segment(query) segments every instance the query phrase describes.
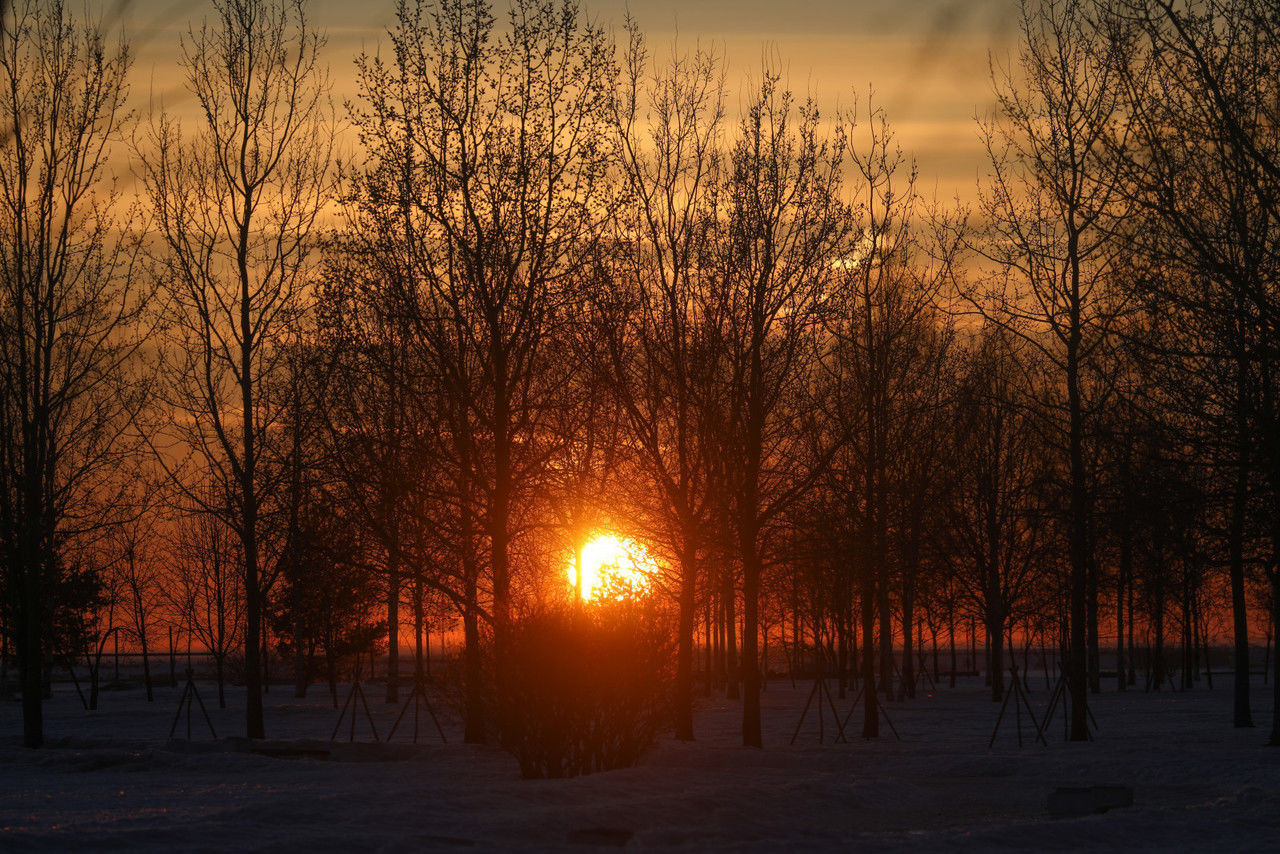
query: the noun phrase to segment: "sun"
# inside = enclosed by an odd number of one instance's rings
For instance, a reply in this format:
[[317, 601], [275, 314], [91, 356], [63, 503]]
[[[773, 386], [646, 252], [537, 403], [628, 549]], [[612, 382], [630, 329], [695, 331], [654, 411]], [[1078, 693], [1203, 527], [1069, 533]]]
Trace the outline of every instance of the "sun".
[[[657, 564], [643, 545], [631, 539], [608, 534], [602, 534], [594, 537], [583, 546], [581, 553], [581, 597], [585, 600], [596, 598], [617, 598], [647, 594], [658, 571]], [[570, 584], [577, 586], [578, 562], [571, 557], [567, 571]]]

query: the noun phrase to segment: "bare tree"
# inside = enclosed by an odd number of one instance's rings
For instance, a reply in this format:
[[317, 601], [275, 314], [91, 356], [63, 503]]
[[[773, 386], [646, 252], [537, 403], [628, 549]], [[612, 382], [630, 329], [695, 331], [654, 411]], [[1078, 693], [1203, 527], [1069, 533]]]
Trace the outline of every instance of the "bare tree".
[[128, 633], [138, 645], [142, 661], [144, 685], [148, 702], [154, 701], [153, 683], [150, 661], [150, 629], [154, 624], [163, 599], [160, 566], [156, 546], [157, 534], [154, 511], [134, 503], [134, 517], [120, 526], [114, 538], [116, 573], [119, 579]]
[[[858, 220], [836, 265], [838, 277], [831, 301], [833, 312], [826, 322], [832, 341], [823, 367], [830, 390], [829, 415], [840, 445], [827, 478], [858, 533], [857, 564], [846, 569], [860, 590], [862, 677], [869, 691], [875, 686], [879, 654], [880, 689], [891, 695], [893, 663], [892, 595], [895, 565], [901, 570], [904, 614], [911, 609], [925, 495], [938, 484], [929, 464], [936, 456], [936, 434], [921, 428], [938, 410], [941, 379], [950, 333], [935, 304], [940, 288], [949, 276], [955, 238], [950, 236], [951, 247], [935, 253], [922, 239], [915, 166], [897, 144], [884, 113], [867, 104], [867, 146], [849, 145], [848, 154], [858, 180]], [[863, 737], [878, 736], [878, 705], [873, 702], [864, 706]], [[846, 133], [853, 138], [858, 116], [854, 112], [845, 118]], [[879, 619], [879, 643], [874, 632]]]
[[624, 63], [624, 84], [617, 103], [622, 171], [627, 188], [625, 203], [619, 207], [618, 295], [607, 295], [616, 391], [626, 415], [628, 434], [650, 483], [648, 512], [674, 568], [679, 614], [676, 687], [676, 737], [692, 741], [693, 639], [700, 565], [715, 483], [707, 464], [719, 439], [708, 416], [717, 364], [723, 362], [707, 297], [708, 280], [698, 266], [721, 173], [724, 107], [723, 72], [715, 55], [700, 51], [672, 57], [664, 68], [654, 62], [633, 23]]
[[[386, 266], [398, 272], [385, 283], [412, 348], [409, 355], [419, 375], [431, 377], [432, 407], [442, 426], [440, 464], [453, 513], [467, 651], [468, 741], [483, 738], [480, 710], [480, 619], [490, 618], [499, 654], [512, 609], [513, 544], [526, 525], [527, 500], [540, 488], [555, 446], [553, 431], [545, 429], [554, 383], [545, 382], [557, 349], [549, 346], [604, 232], [611, 192], [606, 176], [612, 137], [608, 109], [616, 73], [607, 35], [570, 0], [514, 0], [500, 26], [485, 0], [447, 0], [438, 4], [401, 2], [391, 36], [392, 60], [364, 57], [359, 61], [363, 106], [354, 117], [370, 152], [363, 224], [378, 230], [376, 251], [393, 254]], [[479, 581], [487, 569], [492, 607], [482, 609]]]
[[812, 101], [797, 107], [776, 71], [765, 68], [760, 86], [749, 96], [730, 155], [720, 202], [723, 230], [717, 237], [712, 300], [728, 354], [722, 378], [728, 428], [724, 453], [731, 521], [743, 575], [743, 745], [761, 747], [759, 631], [760, 587], [772, 526], [781, 521], [781, 513], [818, 474], [801, 431], [794, 427], [814, 407], [808, 397], [815, 389], [821, 310], [848, 227], [847, 211], [840, 198], [843, 138], [822, 139], [818, 111]]
[[[411, 571], [410, 546], [412, 528], [427, 521], [413, 515], [415, 495], [431, 481], [430, 465], [439, 459], [438, 444], [429, 438], [438, 426], [433, 405], [435, 393], [411, 344], [401, 306], [386, 282], [404, 276], [403, 255], [388, 238], [387, 230], [396, 231], [396, 222], [386, 222], [376, 202], [355, 214], [351, 225], [334, 244], [323, 277], [318, 313], [322, 316], [314, 352], [307, 353], [310, 392], [294, 421], [310, 420], [325, 436], [324, 476], [345, 493], [374, 542], [381, 543], [381, 555], [365, 555], [385, 586], [388, 635], [387, 703], [398, 702], [399, 672], [400, 603], [404, 594], [403, 573]], [[375, 175], [356, 192], [375, 198], [379, 190]], [[303, 491], [303, 461], [298, 461], [296, 490]], [[295, 441], [303, 444], [301, 432]]]
[[1003, 700], [1005, 636], [1034, 589], [1044, 583], [1045, 548], [1050, 544], [1052, 527], [1043, 498], [1049, 487], [1040, 432], [1032, 422], [1027, 405], [1028, 367], [1019, 361], [1028, 358], [1026, 346], [997, 326], [987, 324], [975, 339], [960, 394], [953, 452], [958, 471], [950, 505], [947, 538], [948, 565], [984, 620], [989, 644], [992, 701]]
[[1023, 3], [1017, 69], [993, 69], [999, 113], [983, 130], [993, 169], [981, 192], [980, 208], [986, 239], [974, 248], [993, 264], [993, 292], [967, 294], [978, 312], [1024, 338], [1054, 367], [1057, 381], [1049, 386], [1050, 396], [1041, 408], [1062, 452], [1067, 496], [1065, 509], [1070, 575], [1068, 683], [1071, 702], [1071, 739], [1088, 739], [1088, 622], [1090, 585], [1090, 498], [1086, 440], [1089, 416], [1101, 399], [1090, 392], [1106, 344], [1122, 311], [1112, 274], [1125, 254], [1115, 226], [1124, 219], [1125, 198], [1121, 192], [1117, 161], [1106, 143], [1113, 127], [1125, 117], [1124, 89], [1115, 68], [1099, 50], [1106, 47], [1094, 31], [1083, 0], [1048, 0], [1041, 4]]
[[917, 662], [923, 651], [920, 647], [918, 599], [927, 594], [929, 552], [936, 551], [945, 515], [941, 507], [951, 499], [955, 473], [947, 456], [948, 439], [953, 430], [956, 335], [950, 321], [933, 304], [933, 284], [942, 282], [949, 274], [949, 262], [933, 266], [920, 262], [916, 266], [917, 273], [925, 272], [924, 279], [916, 278], [913, 289], [931, 304], [923, 313], [915, 338], [917, 359], [904, 360], [912, 375], [903, 400], [897, 442], [900, 453], [894, 479], [893, 510], [896, 521], [894, 543], [898, 555], [899, 603], [903, 636], [900, 698], [915, 699], [918, 677]]
[[241, 545], [223, 522], [216, 516], [202, 512], [189, 515], [179, 523], [174, 545], [173, 582], [168, 597], [190, 636], [202, 646], [213, 661], [220, 708], [226, 708], [225, 683], [227, 662], [232, 653], [245, 643], [246, 619], [246, 599], [238, 566], [242, 566]]
[[[1147, 250], [1161, 267], [1159, 273], [1136, 280], [1135, 287], [1161, 316], [1158, 348], [1164, 375], [1175, 384], [1201, 434], [1198, 444], [1230, 474], [1228, 558], [1235, 649], [1234, 724], [1252, 727], [1249, 699], [1248, 610], [1246, 600], [1247, 511], [1259, 474], [1269, 495], [1270, 515], [1277, 519], [1280, 447], [1275, 440], [1278, 392], [1276, 283], [1280, 277], [1277, 226], [1280, 221], [1280, 149], [1276, 137], [1280, 36], [1273, 4], [1248, 0], [1193, 0], [1184, 4], [1157, 0], [1132, 0], [1105, 8], [1112, 40], [1127, 49], [1111, 53], [1128, 86], [1137, 144], [1125, 162], [1133, 196], [1152, 219], [1150, 234], [1159, 236]], [[1275, 696], [1271, 744], [1280, 744], [1280, 691]]]
[[[158, 430], [155, 441], [161, 459], [193, 506], [222, 520], [240, 540], [245, 604], [246, 735], [263, 738], [261, 654], [265, 585], [261, 516], [279, 485], [266, 461], [281, 407], [270, 391], [288, 351], [281, 344], [296, 325], [317, 216], [329, 197], [332, 135], [326, 76], [318, 61], [323, 38], [310, 25], [302, 0], [217, 0], [212, 20], [182, 37], [182, 64], [201, 119], [194, 133], [166, 113], [154, 121], [139, 150], [143, 179], [165, 250], [156, 257], [167, 296], [165, 349], [168, 406], [191, 417], [175, 419]], [[180, 464], [191, 453], [233, 501], [209, 505]]]
[[[118, 647], [119, 637], [128, 627], [117, 619], [125, 595], [118, 565], [103, 542], [97, 541], [85, 545], [74, 554], [62, 557], [68, 563], [59, 580], [54, 617], [53, 645], [55, 652], [60, 652], [72, 674], [85, 711], [97, 711], [101, 693], [102, 661], [108, 642], [114, 641]], [[89, 690], [87, 701], [80, 691], [78, 681], [74, 676], [74, 661], [83, 655], [88, 674]]]
[[11, 627], [21, 669], [25, 745], [38, 748], [43, 742], [41, 670], [67, 542], [103, 521], [102, 510], [111, 504], [109, 476], [128, 447], [128, 429], [142, 393], [134, 379], [139, 310], [147, 293], [137, 285], [135, 235], [108, 172], [109, 159], [128, 117], [124, 106], [129, 55], [124, 45], [112, 48], [101, 28], [75, 20], [59, 0], [23, 0], [3, 7], [3, 30], [0, 34], [0, 168], [0, 541], [6, 626]]
[[549, 351], [543, 345], [555, 332], [556, 310], [604, 233], [611, 133], [607, 108], [614, 84], [612, 49], [604, 33], [570, 0], [514, 0], [507, 14], [508, 30], [498, 32], [488, 2], [452, 0], [441, 4], [424, 26], [419, 11], [401, 14], [405, 42], [397, 47], [415, 78], [411, 120], [417, 183], [413, 251], [417, 310], [411, 312], [437, 373], [454, 381], [448, 391], [465, 405], [467, 418], [483, 438], [471, 467], [486, 526], [495, 634], [499, 647], [511, 611], [511, 547], [515, 509], [545, 464], [546, 449], [538, 428], [547, 408], [546, 387], [539, 382]]

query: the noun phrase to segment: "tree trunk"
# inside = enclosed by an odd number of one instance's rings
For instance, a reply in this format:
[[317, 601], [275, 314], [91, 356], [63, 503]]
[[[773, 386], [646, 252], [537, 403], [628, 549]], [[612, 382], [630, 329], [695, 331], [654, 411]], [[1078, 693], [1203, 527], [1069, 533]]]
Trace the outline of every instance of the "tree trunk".
[[467, 568], [466, 605], [464, 613], [464, 638], [465, 702], [464, 742], [472, 744], [484, 743], [486, 739], [483, 709], [484, 689], [479, 630], [479, 607], [477, 599], [477, 583], [471, 570]]
[[495, 318], [491, 318], [489, 325], [493, 333], [490, 351], [490, 363], [493, 374], [494, 391], [493, 428], [494, 457], [493, 488], [490, 499], [489, 530], [490, 536], [495, 656], [502, 657], [510, 620], [510, 606], [509, 525], [512, 479], [509, 384], [508, 354], [501, 344], [507, 335]]
[[100, 686], [100, 656], [89, 665], [90, 679], [89, 711], [97, 711]]
[[762, 692], [767, 691], [769, 675], [769, 638], [770, 624], [762, 622], [760, 626], [759, 639], [760, 646], [757, 670], [759, 674], [759, 685]]
[[388, 657], [385, 702], [389, 704], [398, 703], [399, 674], [399, 649], [400, 635], [399, 628], [400, 576], [398, 558], [393, 554], [389, 555], [387, 601], [388, 633]]
[[[1080, 320], [1079, 315], [1079, 271], [1077, 263], [1072, 263], [1073, 300], [1070, 339], [1068, 343], [1066, 365], [1069, 419], [1069, 477], [1070, 481], [1069, 534], [1070, 587], [1067, 683], [1070, 699], [1070, 741], [1085, 741], [1089, 740], [1088, 703], [1088, 681], [1087, 606], [1089, 574], [1087, 523], [1088, 497], [1086, 491], [1083, 440], [1083, 409], [1079, 385]], [[1068, 255], [1075, 262], [1076, 237], [1073, 233]]]
[[992, 671], [991, 652], [993, 645], [990, 629], [987, 623], [984, 621], [984, 657], [985, 673], [984, 686], [990, 688], [993, 681]]
[[744, 623], [742, 642], [743, 721], [743, 747], [762, 747], [760, 695], [759, 624], [758, 609], [762, 564], [757, 545], [757, 522], [752, 512], [744, 522], [740, 522], [743, 558]]
[[693, 680], [694, 630], [696, 599], [696, 551], [692, 542], [687, 540], [680, 556], [681, 571], [679, 607], [679, 629], [675, 694], [675, 735], [678, 740], [694, 741], [692, 705], [693, 701]]
[[1100, 611], [1098, 602], [1101, 571], [1091, 545], [1088, 563], [1088, 580], [1086, 610], [1087, 614], [1087, 628], [1089, 687], [1090, 692], [1096, 694], [1101, 692], [1100, 672], [1101, 668], [1099, 627]]
[[1245, 588], [1244, 531], [1247, 508], [1248, 473], [1245, 458], [1248, 440], [1241, 434], [1238, 464], [1233, 492], [1229, 533], [1229, 568], [1233, 625], [1234, 664], [1233, 685], [1233, 725], [1238, 728], [1254, 727], [1250, 705], [1250, 685], [1249, 644]]
[[[1028, 626], [1024, 631], [1022, 679], [1023, 688], [1028, 691], [1030, 690], [1029, 677], [1029, 662], [1032, 643], [1032, 634]], [[1013, 645], [1013, 632], [1011, 628], [1010, 633], [1010, 644]]]
[[735, 700], [740, 698], [738, 653], [736, 638], [736, 600], [732, 573], [726, 570], [723, 594], [725, 671], [726, 685], [726, 699]]
[[246, 625], [245, 634], [246, 730], [246, 738], [261, 739], [265, 737], [263, 714], [261, 663], [261, 633], [262, 629], [261, 598], [259, 586], [258, 550], [256, 532], [256, 508], [247, 511], [246, 530], [243, 539], [245, 558]]
[[847, 699], [848, 673], [848, 631], [847, 618], [843, 607], [835, 620], [835, 627], [837, 635], [837, 666], [838, 699]]
[[863, 738], [877, 738], [879, 734], [879, 708], [876, 695], [875, 652], [875, 592], [871, 565], [866, 565], [861, 613], [862, 643], [862, 700], [864, 707]]
[[1210, 652], [1211, 652], [1208, 640], [1207, 627], [1204, 620], [1203, 613], [1198, 606], [1197, 613], [1197, 622], [1199, 629], [1200, 647], [1204, 663], [1204, 673], [1209, 690], [1213, 690], [1213, 679], [1212, 664]]
[[994, 616], [989, 618], [987, 625], [987, 630], [989, 646], [991, 697], [993, 702], [1001, 702], [1004, 696], [1003, 691], [1004, 632], [1003, 621]]
[[[36, 544], [40, 539], [28, 521], [22, 531], [17, 555], [19, 584], [18, 597], [18, 634], [17, 641], [22, 695], [24, 746], [31, 748], [43, 747], [43, 722], [44, 612], [45, 595], [43, 590], [44, 566]], [[39, 492], [26, 483], [21, 495], [28, 507], [36, 507]], [[32, 461], [26, 461], [29, 470], [35, 466]]]
[[1125, 594], [1132, 572], [1132, 560], [1133, 552], [1131, 534], [1127, 508], [1121, 511], [1119, 557], [1116, 609], [1117, 629], [1116, 655], [1117, 667], [1117, 689], [1123, 692], [1126, 688], [1125, 623]]
[[1126, 594], [1127, 602], [1127, 645], [1129, 670], [1127, 680], [1129, 686], [1136, 686], [1136, 648], [1134, 634], [1134, 586], [1132, 573], [1130, 573], [1127, 580], [1128, 582]]
[[903, 642], [901, 676], [903, 690], [902, 695], [904, 699], [916, 699], [916, 686], [913, 637], [915, 584], [914, 586], [913, 570], [904, 576], [902, 598], [902, 614]]
[[149, 662], [149, 654], [147, 633], [144, 624], [140, 627], [139, 636], [144, 674], [144, 683], [147, 701], [154, 702], [153, 687]]
[[[1273, 704], [1272, 724], [1268, 746], [1280, 746], [1280, 654], [1273, 658], [1272, 664], [1273, 670]], [[1272, 567], [1269, 572], [1271, 591], [1271, 620], [1273, 637], [1280, 628], [1280, 568]]]
[[414, 620], [415, 640], [414, 675], [415, 686], [423, 685], [425, 659], [429, 654], [429, 630], [425, 626], [424, 603], [424, 592], [420, 568], [414, 578], [413, 616]]
[[258, 334], [252, 313], [253, 293], [248, 268], [249, 227], [253, 217], [254, 194], [245, 192], [243, 200], [243, 218], [240, 224], [237, 259], [240, 284], [240, 332], [241, 348], [239, 364], [243, 447], [239, 478], [242, 546], [245, 566], [244, 581], [246, 612], [245, 648], [246, 714], [246, 738], [261, 739], [265, 737], [262, 698], [261, 658], [262, 610], [257, 522], [259, 513], [256, 474], [257, 455], [254, 382], [255, 370], [253, 355]]
[[853, 606], [852, 597], [846, 601], [845, 609], [848, 628], [849, 658], [848, 673], [851, 686], [856, 686], [858, 681], [859, 663], [859, 654], [858, 633]]
[[269, 694], [270, 682], [270, 650], [267, 621], [264, 620], [262, 626], [261, 652], [262, 656], [262, 682], [264, 694]]
[[940, 666], [938, 638], [938, 630], [931, 617], [930, 627], [933, 670], [933, 677], [935, 685], [940, 681]]
[[1189, 581], [1184, 581], [1184, 585], [1182, 601], [1182, 625], [1181, 629], [1182, 641], [1181, 686], [1184, 691], [1192, 688], [1192, 679], [1195, 669], [1194, 650], [1195, 646], [1190, 586]]
[[326, 669], [327, 680], [331, 697], [331, 702], [334, 709], [338, 709], [338, 678], [336, 657], [332, 649], [332, 640], [325, 645]]
[[1166, 675], [1164, 655], [1164, 609], [1163, 596], [1159, 596], [1157, 600], [1153, 616], [1153, 634], [1154, 634], [1151, 664], [1152, 670], [1152, 679], [1155, 690], [1162, 690]]
[[713, 632], [711, 614], [711, 605], [709, 601], [704, 604], [703, 616], [704, 628], [703, 632], [704, 650], [704, 692], [706, 696], [710, 696], [712, 689], [714, 661], [714, 651]]
[[884, 550], [878, 548], [877, 553], [880, 570], [880, 582], [877, 586], [877, 596], [880, 644], [880, 680], [879, 689], [885, 698], [892, 699], [894, 682], [893, 632], [891, 607], [890, 605], [888, 568]]
[[949, 641], [951, 670], [949, 680], [949, 687], [953, 690], [956, 686], [958, 663], [956, 641], [954, 611], [950, 613], [949, 626]]
[[18, 651], [23, 715], [23, 742], [25, 747], [38, 748], [43, 746], [42, 668], [43, 664], [40, 597], [34, 590], [33, 569], [28, 569], [25, 580], [28, 587], [21, 592], [20, 622]]
[[293, 629], [295, 648], [294, 682], [295, 698], [305, 698], [310, 676], [307, 655], [307, 650], [304, 638], [306, 634], [302, 610], [300, 586], [296, 578], [291, 588], [291, 608], [293, 612]]
[[795, 688], [796, 672], [802, 667], [804, 642], [799, 603], [798, 578], [793, 573], [792, 580], [792, 642], [791, 675], [792, 687]]

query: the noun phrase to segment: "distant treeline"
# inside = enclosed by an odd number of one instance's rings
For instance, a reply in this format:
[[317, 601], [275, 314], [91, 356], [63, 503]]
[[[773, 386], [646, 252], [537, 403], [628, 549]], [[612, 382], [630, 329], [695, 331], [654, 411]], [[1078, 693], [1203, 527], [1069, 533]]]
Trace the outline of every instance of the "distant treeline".
[[[615, 35], [571, 0], [402, 0], [379, 52], [356, 56], [358, 96], [336, 106], [303, 0], [217, 0], [182, 39], [185, 115], [139, 114], [127, 45], [56, 0], [18, 0], [0, 8], [0, 542], [3, 657], [19, 669], [27, 745], [42, 744], [42, 673], [54, 665], [99, 661], [119, 641], [144, 654], [189, 640], [247, 684], [246, 736], [262, 738], [263, 666], [287, 656], [299, 691], [362, 656], [386, 655], [386, 700], [401, 697], [400, 638], [413, 638], [416, 680], [432, 633], [461, 632], [457, 680], [469, 742], [493, 737], [495, 702], [522, 626], [576, 600], [571, 571], [592, 535], [612, 531], [646, 544], [660, 568], [644, 606], [676, 646], [670, 725], [692, 740], [696, 674], [714, 674], [743, 708], [742, 743], [759, 746], [763, 662], [774, 660], [909, 699], [941, 648], [983, 648], [996, 701], [1011, 663], [1049, 648], [1068, 689], [1072, 739], [1087, 739], [1089, 693], [1193, 678], [1220, 637], [1234, 644], [1234, 724], [1249, 727], [1249, 640], [1274, 637], [1280, 594], [1280, 18], [1265, 0], [1048, 0], [1023, 3], [1018, 53], [991, 73], [999, 108], [975, 125], [990, 157], [972, 205], [924, 199], [916, 166], [874, 102], [830, 113], [795, 95], [775, 63], [734, 89], [714, 48], [652, 49], [633, 21]], [[127, 157], [138, 192], [123, 193], [112, 170]], [[880, 734], [879, 704], [866, 702], [862, 735]], [[339, 127], [355, 140], [339, 157]]]

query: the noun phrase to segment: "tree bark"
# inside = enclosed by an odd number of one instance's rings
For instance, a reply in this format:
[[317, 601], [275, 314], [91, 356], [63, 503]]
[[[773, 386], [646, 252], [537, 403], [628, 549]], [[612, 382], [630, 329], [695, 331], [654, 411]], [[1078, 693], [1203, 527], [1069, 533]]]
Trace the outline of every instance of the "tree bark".
[[1004, 698], [1003, 672], [1004, 668], [1004, 629], [1003, 620], [997, 617], [991, 617], [987, 624], [987, 630], [990, 647], [989, 656], [990, 660], [991, 692], [991, 698], [993, 702], [1001, 702]]
[[1067, 670], [1067, 681], [1071, 710], [1069, 737], [1071, 741], [1089, 741], [1086, 619], [1088, 584], [1087, 496], [1085, 488], [1085, 470], [1083, 452], [1083, 411], [1079, 385], [1079, 349], [1080, 345], [1079, 272], [1076, 236], [1072, 233], [1068, 257], [1072, 259], [1072, 291], [1074, 295], [1066, 364], [1069, 418], [1069, 554], [1070, 564], [1069, 655]]
[[473, 569], [463, 567], [466, 576], [466, 602], [464, 614], [464, 642], [465, 700], [464, 742], [471, 744], [485, 743], [486, 731], [483, 704], [484, 695], [482, 655], [479, 632], [479, 609], [476, 580]]
[[[1280, 655], [1275, 655], [1272, 662], [1273, 671], [1272, 686], [1272, 725], [1268, 742], [1268, 746], [1280, 746]], [[1280, 636], [1276, 634], [1280, 627], [1280, 568], [1273, 567], [1269, 570], [1271, 593], [1271, 619], [1273, 636]]]
[[[1125, 621], [1126, 617], [1125, 597], [1132, 573], [1133, 544], [1129, 513], [1129, 503], [1125, 501], [1121, 511], [1119, 538], [1119, 559], [1117, 585], [1116, 616], [1117, 622], [1116, 649], [1117, 671], [1117, 691], [1126, 691]], [[1127, 471], [1123, 476], [1127, 479], [1128, 475]], [[1127, 484], [1121, 488], [1128, 490]]]
[[915, 583], [914, 579], [914, 570], [904, 573], [901, 609], [902, 611], [903, 642], [901, 676], [902, 686], [902, 696], [906, 699], [916, 699], [916, 678], [914, 656], [915, 648], [913, 640]]
[[693, 681], [694, 627], [696, 603], [696, 551], [692, 543], [686, 543], [680, 556], [681, 575], [679, 601], [679, 629], [675, 694], [675, 735], [678, 740], [694, 741], [692, 704], [693, 706]]
[[736, 630], [736, 593], [734, 589], [732, 572], [726, 567], [724, 587], [722, 591], [724, 667], [726, 684], [726, 699], [735, 700], [740, 699], [738, 654]]
[[762, 565], [756, 540], [758, 535], [757, 522], [751, 512], [740, 525], [743, 564], [744, 622], [742, 643], [743, 723], [743, 747], [762, 747], [761, 710], [760, 706], [759, 625], [758, 611]]
[[398, 558], [392, 554], [389, 558], [388, 571], [387, 609], [388, 629], [388, 657], [385, 702], [389, 704], [398, 703], [399, 691], [399, 647], [400, 643], [399, 616], [401, 577]]
[[38, 748], [43, 746], [42, 666], [43, 662], [42, 640], [43, 636], [39, 593], [35, 590], [34, 571], [29, 569], [25, 574], [26, 589], [20, 592], [21, 602], [19, 613], [19, 653], [23, 717], [23, 745], [28, 748]]
[[1099, 593], [1101, 571], [1091, 544], [1088, 563], [1087, 610], [1087, 627], [1089, 687], [1090, 692], [1096, 694], [1101, 692], [1100, 672], [1101, 668], [1099, 625], [1100, 620]]
[[149, 659], [148, 639], [145, 629], [145, 624], [140, 628], [139, 635], [144, 676], [144, 684], [146, 696], [149, 703], [154, 701], [152, 680]]
[[293, 612], [293, 631], [295, 647], [294, 666], [294, 682], [295, 698], [305, 698], [310, 676], [308, 664], [307, 649], [304, 639], [306, 628], [302, 611], [300, 580], [295, 578], [291, 586], [291, 608]]
[[[1233, 685], [1233, 726], [1239, 728], [1254, 727], [1250, 705], [1250, 680], [1248, 618], [1245, 591], [1244, 537], [1248, 495], [1248, 454], [1247, 417], [1244, 413], [1243, 400], [1237, 403], [1237, 456], [1229, 531], [1229, 569], [1233, 625], [1234, 664]], [[1245, 368], [1242, 364], [1237, 370], [1242, 374]]]
[[862, 737], [866, 739], [879, 737], [879, 708], [876, 695], [875, 652], [875, 593], [872, 567], [868, 564], [864, 569], [864, 580], [861, 605], [862, 651], [862, 700], [864, 708]]

